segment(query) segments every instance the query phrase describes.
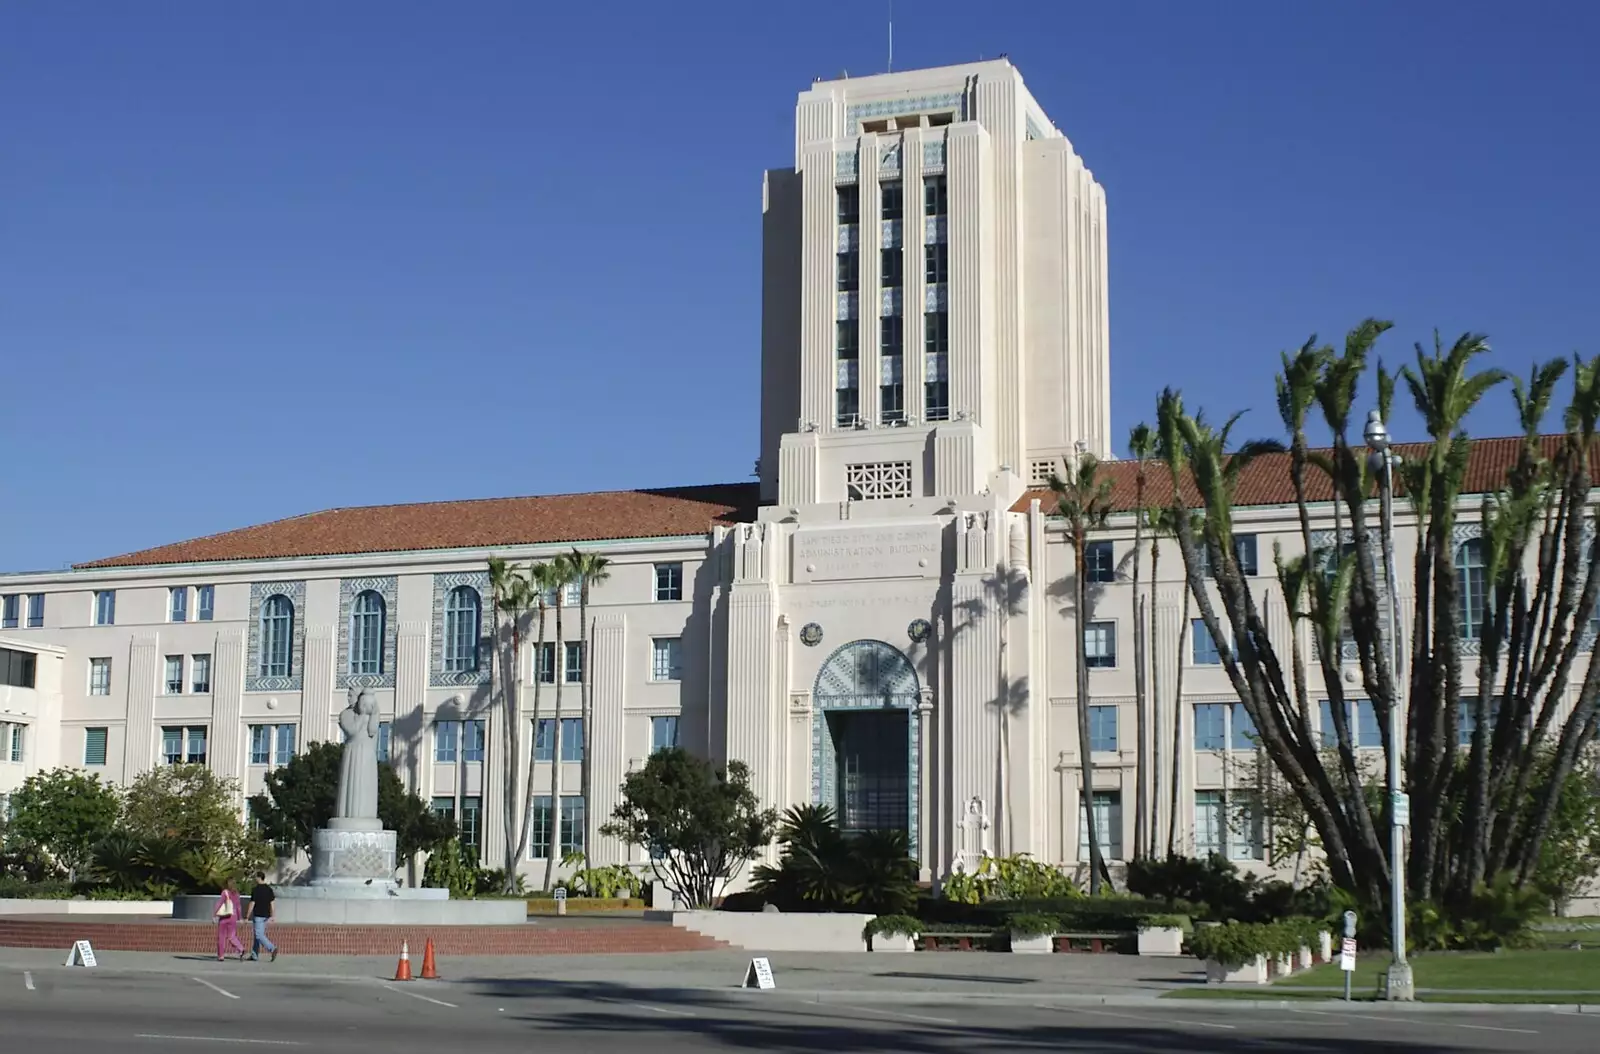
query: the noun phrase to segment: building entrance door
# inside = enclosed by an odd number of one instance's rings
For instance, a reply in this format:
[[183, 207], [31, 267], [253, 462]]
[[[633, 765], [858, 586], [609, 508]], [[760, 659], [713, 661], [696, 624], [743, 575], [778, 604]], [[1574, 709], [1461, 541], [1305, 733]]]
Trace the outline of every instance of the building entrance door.
[[837, 711], [827, 714], [836, 754], [837, 787], [835, 796], [839, 826], [846, 833], [895, 830], [910, 834], [908, 828], [911, 779], [907, 747], [909, 713], [904, 710], [880, 710], [876, 711]]

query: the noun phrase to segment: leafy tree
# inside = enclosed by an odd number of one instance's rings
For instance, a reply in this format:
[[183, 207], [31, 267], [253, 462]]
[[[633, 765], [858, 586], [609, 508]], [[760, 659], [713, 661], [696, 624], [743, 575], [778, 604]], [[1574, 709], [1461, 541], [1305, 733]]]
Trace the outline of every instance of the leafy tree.
[[1049, 485], [1056, 498], [1058, 512], [1067, 522], [1069, 541], [1074, 551], [1074, 615], [1077, 640], [1076, 684], [1079, 746], [1082, 774], [1082, 797], [1090, 858], [1090, 885], [1092, 895], [1100, 892], [1102, 880], [1109, 886], [1112, 880], [1100, 844], [1094, 814], [1093, 771], [1089, 715], [1089, 677], [1086, 651], [1089, 609], [1086, 585], [1086, 550], [1089, 532], [1105, 528], [1111, 508], [1111, 480], [1097, 479], [1098, 461], [1092, 454], [1080, 453], [1075, 463], [1067, 461], [1065, 477], [1052, 473]]
[[[251, 814], [263, 836], [275, 842], [293, 845], [305, 853], [311, 850], [313, 831], [326, 827], [335, 814], [343, 745], [327, 741], [312, 744], [282, 766], [265, 775], [265, 792], [251, 797]], [[397, 856], [405, 858], [433, 849], [456, 835], [454, 820], [436, 815], [420, 797], [410, 793], [389, 764], [379, 764], [378, 814], [385, 828], [397, 832]]]
[[203, 764], [162, 766], [141, 774], [125, 791], [121, 830], [143, 842], [146, 854], [158, 858], [145, 861], [151, 868], [171, 875], [187, 874], [204, 887], [229, 874], [238, 874], [263, 865], [271, 859], [271, 852], [242, 819], [238, 805], [238, 782], [220, 777]]
[[[1390, 870], [1388, 797], [1370, 787], [1353, 748], [1344, 675], [1346, 649], [1353, 650], [1359, 694], [1375, 708], [1385, 758], [1398, 754], [1410, 800], [1411, 844], [1404, 881], [1413, 904], [1436, 906], [1441, 917], [1481, 910], [1502, 914], [1525, 902], [1521, 893], [1535, 884], [1562, 811], [1563, 794], [1600, 725], [1600, 655], [1586, 640], [1600, 590], [1592, 528], [1592, 460], [1600, 411], [1600, 359], [1576, 359], [1561, 435], [1540, 434], [1567, 363], [1559, 359], [1538, 366], [1512, 389], [1523, 433], [1516, 458], [1477, 509], [1483, 589], [1473, 585], [1464, 611], [1456, 529], [1462, 511], [1472, 442], [1464, 427], [1470, 410], [1508, 377], [1473, 365], [1488, 350], [1484, 337], [1468, 333], [1447, 347], [1439, 339], [1398, 374], [1376, 367], [1377, 412], [1387, 420], [1398, 380], [1403, 379], [1429, 438], [1406, 452], [1395, 486], [1417, 521], [1410, 626], [1392, 627], [1382, 585], [1382, 528], [1374, 530], [1371, 507], [1380, 467], [1350, 435], [1357, 391], [1373, 348], [1390, 323], [1369, 319], [1348, 334], [1342, 354], [1313, 340], [1282, 360], [1277, 403], [1290, 442], [1282, 462], [1298, 504], [1299, 555], [1275, 554], [1278, 582], [1293, 625], [1308, 627], [1333, 723], [1329, 756], [1309, 718], [1317, 710], [1304, 650], [1269, 635], [1262, 595], [1233, 559], [1232, 505], [1238, 475], [1254, 450], [1229, 451], [1227, 434], [1184, 412], [1176, 393], [1165, 392], [1159, 408], [1175, 466], [1183, 462], [1206, 515], [1198, 532], [1180, 516], [1179, 544], [1201, 617], [1215, 640], [1233, 639], [1236, 650], [1222, 649], [1222, 665], [1259, 734], [1263, 750], [1315, 829], [1333, 881], [1370, 911], [1387, 903]], [[1402, 693], [1390, 656], [1391, 628], [1410, 643]], [[1311, 528], [1332, 500], [1337, 544], [1319, 547]], [[1397, 704], [1406, 707], [1404, 741], [1391, 741], [1388, 718]], [[1313, 450], [1308, 430], [1315, 409], [1332, 444]], [[1497, 700], [1476, 685], [1502, 686]]]
[[8, 840], [22, 850], [41, 850], [67, 871], [69, 881], [75, 881], [92, 863], [96, 845], [114, 829], [123, 805], [116, 787], [102, 782], [97, 775], [87, 775], [65, 767], [31, 775], [11, 796], [12, 818], [7, 828]]
[[623, 798], [601, 833], [632, 845], [650, 849], [653, 876], [680, 900], [695, 908], [710, 908], [730, 880], [771, 841], [777, 817], [774, 809], [763, 809], [750, 785], [747, 765], [735, 759], [720, 769], [678, 747], [654, 752], [643, 768], [628, 775], [622, 786]]

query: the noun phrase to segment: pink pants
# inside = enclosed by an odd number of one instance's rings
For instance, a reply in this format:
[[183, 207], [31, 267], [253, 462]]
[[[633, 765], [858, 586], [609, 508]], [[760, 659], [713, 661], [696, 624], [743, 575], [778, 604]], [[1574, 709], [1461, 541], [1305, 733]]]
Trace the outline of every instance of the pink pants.
[[232, 917], [217, 920], [217, 953], [219, 959], [227, 957], [229, 945], [235, 953], [243, 953], [245, 949], [238, 935], [237, 920]]

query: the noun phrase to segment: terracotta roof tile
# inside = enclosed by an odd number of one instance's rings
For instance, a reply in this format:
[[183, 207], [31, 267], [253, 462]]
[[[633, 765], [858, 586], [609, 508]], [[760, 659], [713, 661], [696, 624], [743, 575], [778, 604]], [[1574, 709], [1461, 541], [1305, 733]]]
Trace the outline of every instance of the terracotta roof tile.
[[674, 488], [331, 509], [77, 565], [83, 569], [300, 557], [700, 535], [718, 525], [752, 520], [758, 503], [758, 487], [754, 482]]
[[[1295, 496], [1289, 474], [1289, 454], [1261, 455], [1243, 470], [1236, 493], [1235, 507], [1294, 504]], [[1520, 436], [1473, 439], [1463, 493], [1473, 494], [1490, 493], [1504, 485], [1508, 470], [1515, 464], [1523, 441]], [[1111, 499], [1115, 512], [1132, 511], [1136, 506], [1138, 462], [1121, 460], [1101, 463], [1100, 472], [1113, 483]], [[1151, 461], [1146, 466], [1146, 500], [1148, 504], [1164, 503], [1171, 490], [1170, 476], [1164, 464]], [[1308, 497], [1313, 501], [1332, 501], [1332, 485], [1323, 473], [1313, 469], [1307, 473]], [[1054, 509], [1053, 495], [1047, 487], [1029, 489], [1012, 507], [1013, 511], [1025, 511], [1033, 499], [1040, 499], [1048, 512]], [[1427, 455], [1428, 443], [1395, 444], [1400, 457], [1411, 460]], [[1181, 490], [1190, 508], [1202, 505], [1191, 477], [1181, 480]], [[1561, 434], [1542, 437], [1546, 455], [1554, 455], [1565, 438]]]

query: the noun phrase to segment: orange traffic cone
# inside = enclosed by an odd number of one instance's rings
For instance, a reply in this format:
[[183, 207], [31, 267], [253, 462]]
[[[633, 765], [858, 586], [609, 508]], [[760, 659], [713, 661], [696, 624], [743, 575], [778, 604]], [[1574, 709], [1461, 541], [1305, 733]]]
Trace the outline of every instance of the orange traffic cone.
[[412, 975], [409, 956], [408, 943], [403, 941], [402, 949], [394, 981], [412, 981]]
[[434, 943], [429, 937], [426, 941], [423, 961], [420, 975], [421, 979], [437, 979], [438, 975], [436, 971]]

